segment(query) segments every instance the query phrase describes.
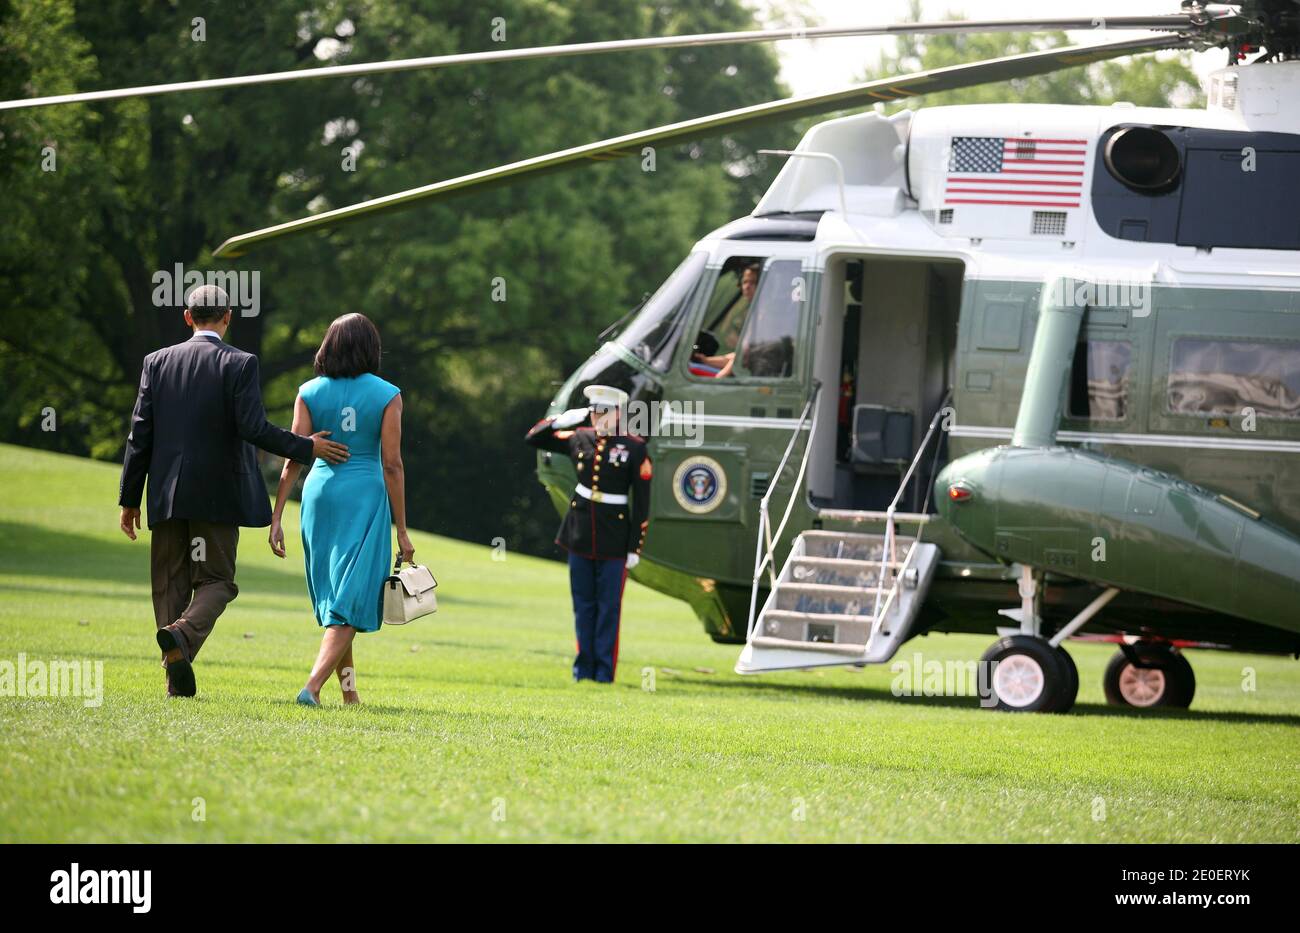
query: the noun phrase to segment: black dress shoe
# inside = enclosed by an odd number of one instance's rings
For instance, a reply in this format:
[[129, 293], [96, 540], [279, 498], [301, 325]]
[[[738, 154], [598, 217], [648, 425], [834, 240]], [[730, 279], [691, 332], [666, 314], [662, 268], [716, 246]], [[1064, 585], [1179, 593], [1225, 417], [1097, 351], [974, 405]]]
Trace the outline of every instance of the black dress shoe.
[[165, 662], [169, 696], [192, 697], [196, 695], [196, 683], [192, 665], [185, 659], [182, 647], [172, 631], [165, 628], [157, 630], [157, 643], [164, 653], [176, 650], [182, 650], [182, 656], [176, 660]]

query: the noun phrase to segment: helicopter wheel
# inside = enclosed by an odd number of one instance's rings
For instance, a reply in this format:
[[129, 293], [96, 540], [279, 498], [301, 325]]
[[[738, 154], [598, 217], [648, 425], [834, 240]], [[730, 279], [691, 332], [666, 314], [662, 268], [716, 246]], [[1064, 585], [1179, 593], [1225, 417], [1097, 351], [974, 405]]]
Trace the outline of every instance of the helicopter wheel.
[[[1131, 646], [1129, 653], [1122, 650], [1114, 655], [1108, 664], [1104, 677], [1104, 689], [1108, 704], [1138, 708], [1166, 707], [1188, 708], [1195, 693], [1195, 677], [1190, 664], [1182, 653], [1162, 644], [1139, 643]], [[1135, 664], [1131, 655], [1135, 655], [1141, 663]]]
[[1079, 686], [1079, 678], [1077, 668], [1070, 654], [1061, 646], [1057, 646], [1055, 650], [1059, 656], [1066, 675], [1067, 680], [1063, 687], [1057, 708], [1053, 711], [1062, 713], [1069, 712], [1076, 700]]
[[1077, 694], [1078, 683], [1077, 672], [1069, 655], [1061, 649], [1052, 647], [1044, 638], [1018, 634], [1000, 638], [981, 657], [981, 668], [991, 670], [988, 681], [993, 708], [1004, 711], [1021, 712], [1065, 712], [1071, 708]]

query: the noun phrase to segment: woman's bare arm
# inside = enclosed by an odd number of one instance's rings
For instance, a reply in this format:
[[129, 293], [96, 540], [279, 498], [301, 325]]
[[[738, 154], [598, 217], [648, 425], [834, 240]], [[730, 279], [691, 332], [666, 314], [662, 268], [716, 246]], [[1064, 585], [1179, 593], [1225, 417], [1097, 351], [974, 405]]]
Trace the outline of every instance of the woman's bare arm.
[[[285, 557], [285, 547], [281, 521], [285, 505], [302, 469], [302, 465], [290, 459], [286, 459], [280, 476], [268, 540], [274, 554], [279, 557]], [[310, 412], [300, 394], [295, 401], [293, 421], [291, 429], [293, 433], [306, 436], [312, 434], [312, 421]]]
[[399, 551], [403, 559], [409, 562], [413, 559], [414, 549], [410, 541], [406, 521], [404, 467], [401, 454], [401, 430], [402, 398], [399, 392], [387, 405], [383, 414], [381, 429], [381, 458], [392, 518], [396, 531]]

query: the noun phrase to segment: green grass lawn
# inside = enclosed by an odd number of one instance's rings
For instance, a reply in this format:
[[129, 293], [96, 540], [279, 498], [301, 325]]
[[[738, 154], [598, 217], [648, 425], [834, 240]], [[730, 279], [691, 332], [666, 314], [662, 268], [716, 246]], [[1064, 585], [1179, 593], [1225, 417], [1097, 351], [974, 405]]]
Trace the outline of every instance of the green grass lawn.
[[[1073, 645], [1082, 683], [1078, 707], [1070, 716], [1002, 715], [980, 710], [974, 699], [894, 698], [886, 667], [742, 678], [731, 672], [738, 648], [710, 643], [686, 607], [631, 583], [627, 588], [618, 685], [571, 684], [572, 634], [564, 567], [514, 554], [498, 562], [489, 547], [416, 534], [417, 553], [439, 576], [440, 612], [413, 624], [358, 638], [356, 656], [363, 706], [344, 708], [332, 683], [319, 710], [293, 704], [319, 644], [305, 593], [295, 513], [289, 517], [290, 559], [275, 560], [257, 528], [242, 532], [238, 599], [230, 606], [197, 662], [198, 698], [168, 701], [153, 639], [147, 535], [132, 544], [116, 530], [117, 469], [110, 465], [0, 445], [0, 659], [90, 659], [104, 662], [104, 704], [88, 709], [80, 698], [0, 698], [0, 841], [708, 840], [715, 841], [1300, 841], [1300, 668], [1288, 659], [1192, 651], [1199, 689], [1192, 712], [1131, 714], [1105, 707], [1100, 682], [1109, 647]], [[979, 657], [989, 638], [937, 635], [903, 647], [934, 659]], [[1242, 691], [1242, 669], [1256, 669], [1257, 690]], [[642, 689], [645, 668], [655, 669], [655, 690]]]

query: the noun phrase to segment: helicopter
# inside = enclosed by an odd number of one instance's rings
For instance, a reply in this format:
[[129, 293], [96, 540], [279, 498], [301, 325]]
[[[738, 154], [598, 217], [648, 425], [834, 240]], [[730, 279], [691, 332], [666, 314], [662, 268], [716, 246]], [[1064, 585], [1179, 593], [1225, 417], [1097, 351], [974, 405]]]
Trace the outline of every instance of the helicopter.
[[[650, 299], [612, 329], [551, 399], [548, 414], [580, 406], [586, 385], [612, 384], [657, 413], [647, 438], [656, 467], [649, 532], [634, 579], [687, 603], [714, 640], [742, 645], [737, 673], [888, 663], [907, 640], [936, 631], [995, 635], [980, 664], [982, 706], [1008, 711], [1067, 712], [1077, 700], [1078, 672], [1064, 644], [1075, 638], [1116, 644], [1103, 684], [1107, 702], [1135, 709], [1190, 706], [1196, 687], [1187, 648], [1300, 655], [1300, 185], [1300, 7], [1288, 0], [1249, 0], [1231, 5], [1184, 2], [1174, 14], [1106, 19], [1106, 30], [1138, 30], [1140, 36], [935, 69], [687, 120], [558, 151], [234, 236], [213, 253], [231, 259], [276, 239], [456, 194], [642, 153], [644, 149], [807, 116], [863, 110], [813, 125], [794, 149], [765, 150], [788, 160], [752, 213], [705, 235]], [[1161, 50], [1224, 48], [1229, 64], [1208, 76], [1205, 109], [990, 104], [879, 112], [880, 103]], [[0, 109], [479, 62], [778, 39], [1094, 28], [1093, 18], [951, 22], [671, 36], [402, 60], [0, 102]], [[539, 452], [537, 477], [561, 513], [576, 481], [569, 461]]]

